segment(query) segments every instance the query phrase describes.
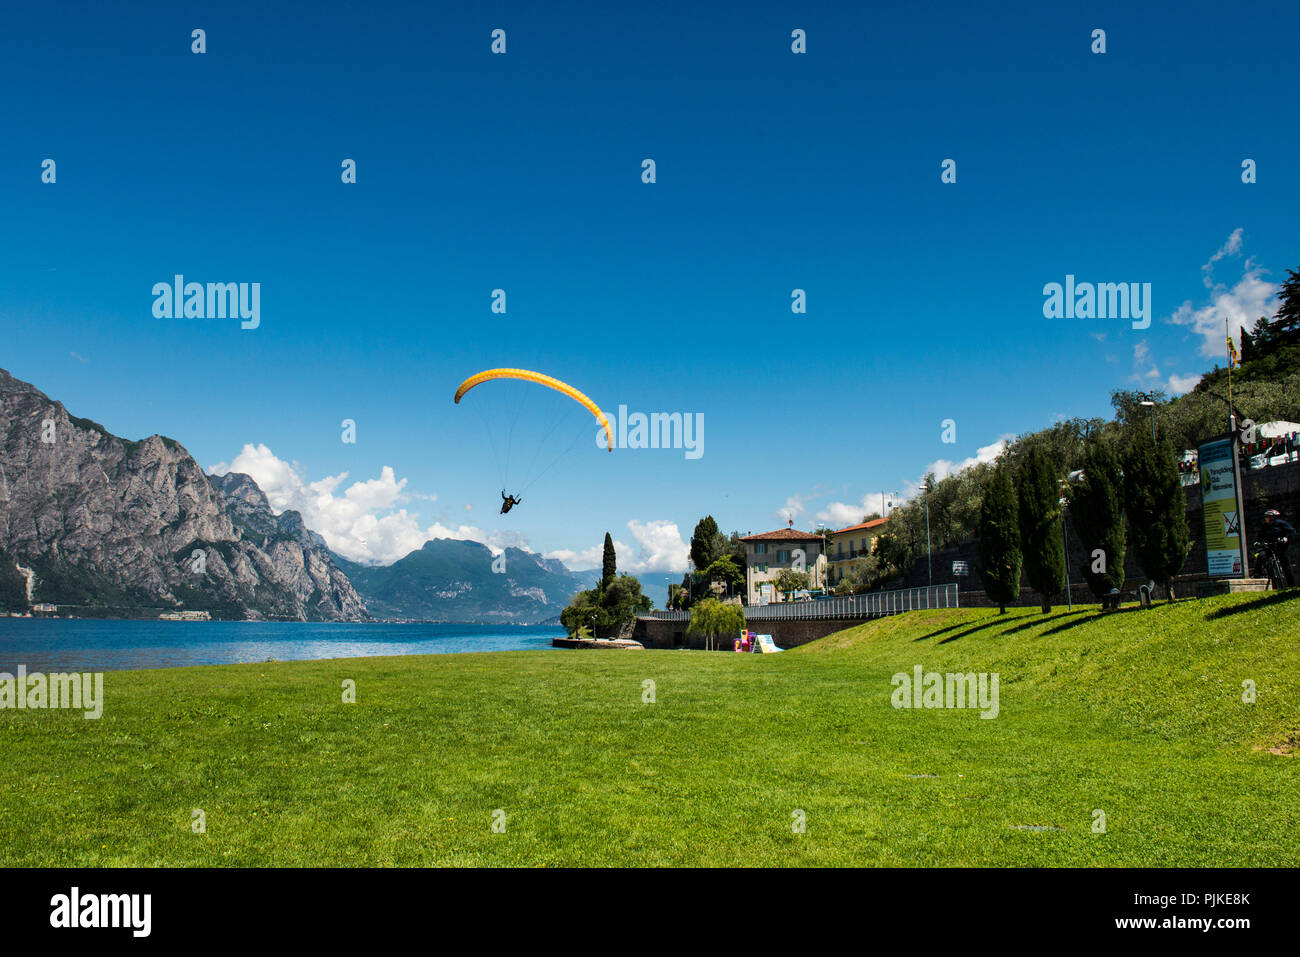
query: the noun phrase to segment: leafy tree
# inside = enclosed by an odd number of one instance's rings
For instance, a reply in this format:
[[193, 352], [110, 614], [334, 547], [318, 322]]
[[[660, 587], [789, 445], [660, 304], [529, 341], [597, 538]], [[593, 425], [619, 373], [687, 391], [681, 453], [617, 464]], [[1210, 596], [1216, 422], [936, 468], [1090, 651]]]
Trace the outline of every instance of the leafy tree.
[[911, 565], [914, 555], [910, 546], [902, 537], [907, 527], [900, 523], [898, 532], [894, 531], [883, 533], [876, 538], [872, 551], [872, 556], [876, 562], [875, 575], [883, 581], [904, 574]]
[[621, 573], [604, 588], [594, 588], [577, 593], [561, 614], [561, 624], [571, 634], [576, 634], [584, 626], [591, 628], [598, 638], [613, 637], [635, 620], [637, 614], [649, 611], [651, 604], [650, 599], [642, 594], [640, 582], [634, 577]]
[[[1083, 574], [1095, 597], [1103, 600], [1112, 589], [1122, 589], [1125, 577], [1124, 570], [1126, 539], [1123, 515], [1124, 488], [1122, 475], [1117, 458], [1107, 443], [1095, 436], [1089, 440], [1082, 479], [1070, 492], [1070, 513], [1075, 530], [1089, 555]], [[1097, 550], [1101, 551], [1102, 571], [1094, 571], [1098, 563], [1092, 556]]]
[[1005, 614], [1007, 603], [1019, 598], [1022, 566], [1022, 560], [1016, 496], [1010, 479], [1010, 464], [1004, 461], [995, 468], [981, 504], [979, 523], [979, 558], [976, 566], [987, 595], [999, 604], [1001, 614]]
[[616, 571], [616, 555], [611, 536], [607, 531], [605, 535], [603, 552], [601, 590], [605, 588], [615, 579]]
[[930, 509], [930, 539], [935, 552], [969, 541], [977, 529], [981, 502], [993, 469], [988, 463], [979, 463], [939, 480], [932, 474], [926, 476], [929, 490], [924, 497], [919, 496], [894, 508], [891, 512], [884, 532], [877, 537], [873, 552], [881, 566], [874, 576], [879, 581], [905, 574], [926, 552], [926, 498]]
[[694, 567], [698, 571], [705, 569], [714, 561], [730, 550], [730, 541], [720, 533], [716, 522], [711, 515], [707, 515], [696, 524], [690, 545], [690, 554]]
[[693, 601], [693, 590], [694, 580], [692, 575], [688, 572], [683, 575], [681, 583], [677, 586], [677, 590], [673, 593], [676, 603], [674, 607], [680, 610], [685, 610], [689, 608]]
[[1279, 294], [1280, 305], [1273, 321], [1269, 326], [1269, 341], [1278, 345], [1291, 345], [1300, 344], [1300, 271], [1288, 269], [1288, 279], [1283, 282]]
[[774, 583], [776, 588], [780, 591], [787, 594], [800, 590], [807, 589], [809, 585], [809, 576], [807, 572], [796, 571], [792, 569], [781, 569], [776, 576]]
[[733, 559], [736, 565], [741, 569], [743, 573], [747, 566], [747, 552], [745, 543], [741, 541], [741, 537], [739, 531], [733, 531], [729, 537], [728, 542], [727, 552]]
[[739, 605], [732, 603], [724, 603], [715, 598], [706, 598], [693, 607], [688, 630], [693, 633], [703, 635], [706, 639], [706, 647], [712, 648], [718, 635], [730, 632], [737, 635], [746, 625], [743, 611]]
[[1132, 437], [1123, 459], [1124, 499], [1129, 522], [1129, 536], [1138, 565], [1152, 581], [1165, 586], [1169, 597], [1173, 598], [1172, 578], [1181, 568], [1191, 547], [1185, 511], [1186, 506], [1172, 445], [1166, 438], [1153, 443], [1149, 432], [1138, 431]]
[[1044, 444], [1031, 443], [1021, 465], [1018, 485], [1020, 537], [1026, 576], [1032, 588], [1040, 593], [1042, 613], [1050, 612], [1052, 597], [1065, 588], [1065, 561], [1061, 519], [1059, 478]]
[[734, 589], [741, 587], [744, 583], [744, 573], [741, 568], [737, 566], [731, 554], [725, 554], [709, 565], [700, 575], [701, 579], [707, 583], [719, 582]]
[[870, 553], [857, 561], [851, 566], [850, 570], [836, 586], [834, 590], [836, 594], [845, 595], [866, 592], [880, 586], [888, 578], [896, 574], [896, 570], [884, 564], [878, 554], [880, 539], [877, 540]]
[[1071, 418], [1056, 422], [1050, 427], [1041, 431], [1021, 436], [1009, 447], [1007, 456], [1017, 476], [1021, 474], [1028, 458], [1035, 447], [1042, 449], [1048, 461], [1055, 464], [1061, 476], [1083, 466], [1085, 441], [1088, 436], [1104, 428], [1105, 422], [1100, 419]]
[[[1259, 423], [1280, 419], [1294, 421], [1300, 418], [1300, 345], [1283, 348], [1243, 365], [1233, 373], [1232, 397], [1239, 427], [1247, 418]], [[1228, 432], [1227, 369], [1221, 368], [1207, 373], [1191, 392], [1168, 401], [1160, 393], [1154, 393], [1156, 420], [1159, 431], [1170, 438], [1176, 450], [1194, 449], [1205, 439]], [[1127, 444], [1142, 430], [1149, 438], [1151, 429], [1151, 409], [1138, 405], [1148, 393], [1120, 391], [1112, 394], [1112, 404], [1116, 407], [1118, 422], [1111, 430], [1113, 439]]]

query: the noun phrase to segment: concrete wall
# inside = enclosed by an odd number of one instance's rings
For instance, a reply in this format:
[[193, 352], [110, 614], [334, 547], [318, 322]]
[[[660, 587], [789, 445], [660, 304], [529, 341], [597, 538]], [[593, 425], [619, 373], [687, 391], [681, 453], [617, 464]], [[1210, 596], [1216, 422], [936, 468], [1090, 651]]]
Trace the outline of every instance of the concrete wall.
[[[767, 620], [749, 623], [749, 629], [756, 633], [772, 635], [774, 642], [782, 649], [798, 646], [847, 628], [862, 624], [862, 619], [827, 619], [823, 620]], [[682, 647], [703, 649], [704, 638], [685, 632], [689, 622], [639, 618], [631, 636], [648, 648], [669, 648]], [[718, 639], [717, 644], [720, 649], [730, 651], [735, 636], [729, 635]]]

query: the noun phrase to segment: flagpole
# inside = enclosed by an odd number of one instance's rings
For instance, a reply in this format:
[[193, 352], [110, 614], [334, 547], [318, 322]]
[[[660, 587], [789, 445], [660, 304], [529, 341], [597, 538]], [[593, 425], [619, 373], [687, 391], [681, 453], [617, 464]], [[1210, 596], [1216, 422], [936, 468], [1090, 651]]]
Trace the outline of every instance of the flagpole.
[[1233, 358], [1234, 346], [1230, 331], [1229, 320], [1225, 318], [1225, 337], [1227, 342], [1228, 356], [1228, 400], [1230, 419], [1230, 429], [1235, 430], [1235, 418], [1232, 403], [1232, 391], [1231, 374], [1233, 366]]
[[1225, 334], [1227, 351], [1228, 375], [1228, 396], [1230, 441], [1233, 473], [1235, 488], [1235, 503], [1237, 510], [1239, 551], [1243, 578], [1250, 578], [1249, 553], [1246, 541], [1246, 516], [1244, 506], [1244, 492], [1240, 467], [1240, 447], [1234, 408], [1232, 404], [1231, 373], [1236, 356], [1236, 349], [1230, 331], [1229, 322], [1225, 318]]

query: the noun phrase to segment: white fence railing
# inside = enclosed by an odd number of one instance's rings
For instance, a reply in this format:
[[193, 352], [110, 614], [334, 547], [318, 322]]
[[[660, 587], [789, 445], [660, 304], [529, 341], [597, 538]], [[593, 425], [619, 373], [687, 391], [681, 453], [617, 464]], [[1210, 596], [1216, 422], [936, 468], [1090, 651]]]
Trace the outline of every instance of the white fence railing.
[[[746, 606], [743, 609], [746, 621], [836, 619], [862, 619], [886, 616], [916, 610], [959, 607], [958, 584], [951, 583], [942, 585], [903, 589], [805, 601]], [[687, 621], [690, 617], [690, 611], [654, 610], [639, 617], [662, 620]]]

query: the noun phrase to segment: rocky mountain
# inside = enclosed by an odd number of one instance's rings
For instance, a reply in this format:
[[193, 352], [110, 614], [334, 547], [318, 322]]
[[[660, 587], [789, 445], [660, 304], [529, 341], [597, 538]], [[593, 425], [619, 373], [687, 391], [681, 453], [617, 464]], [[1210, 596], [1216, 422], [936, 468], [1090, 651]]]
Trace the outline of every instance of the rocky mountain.
[[440, 539], [426, 542], [422, 548], [387, 566], [365, 566], [334, 556], [334, 560], [347, 573], [375, 617], [450, 622], [534, 624], [555, 620], [574, 594], [595, 584], [600, 571], [571, 572], [559, 561], [511, 547], [495, 558], [486, 545], [471, 541]]
[[213, 617], [309, 620], [356, 620], [368, 617], [363, 602], [321, 541], [294, 511], [274, 515], [261, 491], [247, 475], [208, 476], [176, 440], [155, 435], [137, 442], [116, 437], [96, 422], [73, 416], [34, 387], [0, 370], [0, 609], [24, 610], [28, 603], [50, 602], [71, 615], [148, 618], [168, 610], [207, 610]]

